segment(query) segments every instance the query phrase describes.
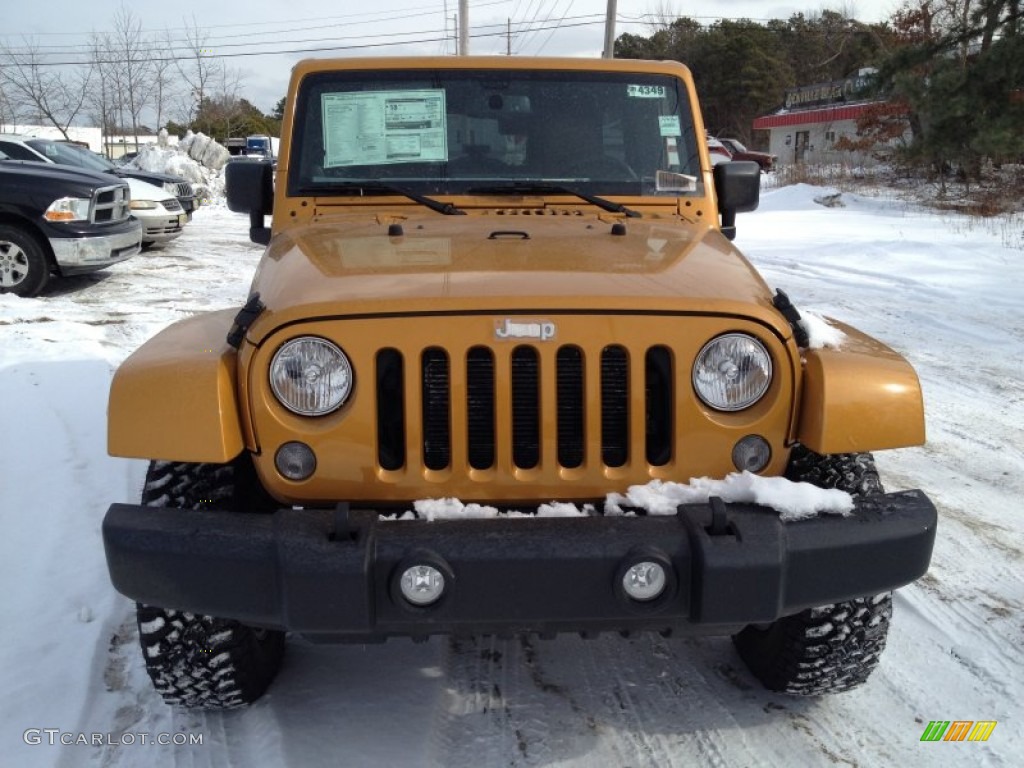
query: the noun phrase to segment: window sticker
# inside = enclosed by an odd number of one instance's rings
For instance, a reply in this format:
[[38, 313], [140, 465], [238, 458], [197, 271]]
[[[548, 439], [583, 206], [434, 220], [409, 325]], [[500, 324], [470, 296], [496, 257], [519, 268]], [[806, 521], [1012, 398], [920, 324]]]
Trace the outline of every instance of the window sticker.
[[681, 132], [680, 119], [678, 115], [664, 115], [659, 117], [660, 136], [664, 137], [681, 137]]
[[667, 161], [670, 166], [677, 167], [679, 166], [679, 156], [676, 138], [672, 137], [667, 137], [665, 140]]
[[697, 191], [697, 177], [676, 172], [658, 170], [655, 175], [656, 183], [656, 190], [660, 192], [693, 192]]
[[662, 98], [666, 96], [666, 87], [661, 85], [645, 85], [631, 84], [627, 86], [627, 96], [631, 98]]
[[322, 93], [324, 168], [416, 162], [442, 162], [448, 160], [445, 92], [441, 89], [424, 90], [336, 93]]

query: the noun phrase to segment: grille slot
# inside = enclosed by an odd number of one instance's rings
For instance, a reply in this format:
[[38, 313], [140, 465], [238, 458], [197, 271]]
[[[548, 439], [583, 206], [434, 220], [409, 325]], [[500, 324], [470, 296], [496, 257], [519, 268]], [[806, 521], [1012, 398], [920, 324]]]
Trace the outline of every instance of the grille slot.
[[467, 453], [469, 465], [475, 469], [488, 469], [495, 464], [495, 395], [494, 356], [490, 349], [483, 347], [474, 347], [468, 351], [466, 363], [467, 379]]
[[584, 459], [584, 425], [585, 421], [584, 372], [584, 360], [582, 350], [574, 346], [563, 346], [558, 350], [556, 358], [556, 372], [558, 459], [560, 465], [567, 468], [575, 468], [580, 466]]
[[525, 469], [536, 467], [540, 459], [540, 416], [539, 357], [537, 351], [530, 347], [520, 346], [513, 351], [511, 358], [512, 432], [513, 448], [513, 461], [516, 466]]
[[655, 346], [647, 350], [645, 357], [645, 411], [646, 457], [648, 463], [654, 466], [663, 466], [671, 462], [674, 433], [674, 400], [672, 355], [666, 346]]
[[601, 414], [602, 436], [602, 457], [605, 464], [610, 467], [621, 467], [629, 460], [629, 362], [626, 350], [620, 346], [608, 346], [601, 353]]
[[422, 385], [423, 449], [424, 463], [429, 469], [438, 470], [448, 467], [451, 455], [450, 408], [450, 378], [449, 361], [446, 351], [435, 347], [426, 349], [422, 356]]
[[399, 470], [406, 462], [405, 444], [404, 365], [401, 353], [395, 349], [387, 348], [379, 351], [376, 356], [377, 433], [378, 447], [378, 462], [381, 467], [388, 470]]

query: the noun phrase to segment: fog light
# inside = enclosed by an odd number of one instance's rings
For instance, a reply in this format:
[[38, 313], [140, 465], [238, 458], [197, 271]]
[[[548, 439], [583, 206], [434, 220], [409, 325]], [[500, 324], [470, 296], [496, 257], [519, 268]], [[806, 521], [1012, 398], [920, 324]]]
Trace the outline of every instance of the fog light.
[[275, 454], [275, 465], [279, 473], [287, 479], [295, 481], [305, 480], [312, 475], [316, 468], [316, 458], [311, 448], [302, 442], [289, 442], [282, 445]]
[[635, 564], [628, 569], [623, 577], [622, 584], [624, 590], [628, 596], [635, 600], [642, 601], [649, 601], [655, 599], [664, 591], [666, 584], [666, 575], [663, 566], [655, 562], [649, 561], [643, 561]]
[[732, 460], [736, 468], [741, 471], [746, 470], [755, 473], [760, 472], [769, 462], [771, 458], [771, 447], [765, 439], [756, 435], [748, 435], [736, 443], [732, 452]]
[[441, 571], [429, 565], [416, 565], [406, 569], [402, 574], [399, 584], [403, 597], [411, 603], [418, 606], [424, 606], [436, 602], [441, 596], [445, 587], [445, 579]]

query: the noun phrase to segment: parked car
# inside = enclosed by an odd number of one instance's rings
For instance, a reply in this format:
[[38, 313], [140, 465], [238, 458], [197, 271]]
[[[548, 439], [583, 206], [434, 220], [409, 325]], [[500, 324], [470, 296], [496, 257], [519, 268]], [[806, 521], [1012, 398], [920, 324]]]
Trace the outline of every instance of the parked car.
[[107, 173], [123, 178], [134, 178], [160, 187], [176, 196], [184, 212], [190, 217], [193, 211], [199, 207], [200, 201], [190, 182], [183, 178], [166, 174], [119, 166], [105, 158], [94, 154], [88, 150], [70, 143], [9, 133], [0, 133], [0, 149], [13, 159], [29, 161], [57, 163], [79, 167], [98, 172]]
[[179, 237], [187, 220], [187, 215], [176, 198], [162, 188], [128, 176], [127, 181], [131, 191], [130, 209], [132, 214], [143, 224], [142, 247], [145, 250], [156, 244], [163, 244]]
[[246, 137], [246, 154], [250, 156], [257, 156], [262, 158], [273, 159], [274, 155], [271, 137], [264, 135], [255, 135]]
[[143, 226], [131, 216], [129, 187], [126, 182], [103, 174], [61, 165], [46, 165], [0, 158], [0, 292], [24, 296], [37, 296], [54, 274], [64, 276], [103, 269], [139, 253]]
[[777, 156], [747, 149], [742, 143], [735, 139], [718, 139], [718, 141], [726, 147], [735, 160], [748, 160], [757, 162], [763, 171], [767, 171], [772, 170], [777, 160]]
[[731, 161], [733, 158], [729, 150], [720, 141], [713, 137], [707, 135], [707, 141], [709, 152], [711, 157], [712, 165], [717, 165], [726, 162]]

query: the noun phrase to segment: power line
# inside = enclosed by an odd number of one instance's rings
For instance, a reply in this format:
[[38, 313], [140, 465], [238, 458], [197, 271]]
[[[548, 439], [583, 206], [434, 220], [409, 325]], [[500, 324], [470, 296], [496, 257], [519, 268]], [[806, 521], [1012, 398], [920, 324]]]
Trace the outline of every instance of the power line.
[[[445, 40], [445, 30], [433, 30], [425, 34], [434, 34], [439, 36], [414, 39], [375, 41], [353, 44], [297, 48], [282, 50], [241, 51], [230, 53], [205, 53], [200, 56], [204, 60], [237, 58], [259, 56], [284, 55], [333, 51], [363, 50], [368, 48], [434, 44]], [[570, 23], [556, 22], [552, 25], [536, 27], [530, 31], [536, 33], [560, 28], [565, 29], [599, 25], [604, 23], [604, 16], [591, 14], [577, 17]], [[45, 61], [31, 62], [29, 66], [47, 67], [68, 66], [85, 66], [95, 64], [119, 64], [126, 63], [130, 60], [117, 58], [104, 58], [92, 61], [86, 60]], [[496, 29], [492, 32], [478, 32], [471, 34], [471, 39], [483, 39], [506, 36], [507, 32], [504, 25], [485, 25]], [[192, 52], [185, 55], [162, 56], [148, 57], [148, 61], [160, 62], [190, 60], [196, 57]], [[397, 37], [416, 33], [385, 33], [374, 37]], [[290, 42], [319, 42], [319, 39]]]
[[[316, 28], [324, 28], [323, 21], [344, 20], [370, 16], [385, 20], [409, 17], [408, 11], [425, 10], [429, 8], [436, 13], [436, 4], [414, 6], [389, 10], [382, 13], [395, 15], [382, 16], [380, 12], [367, 12], [328, 16], [307, 17], [302, 19], [293, 18], [252, 22], [239, 22], [220, 24], [205, 24], [202, 29], [236, 29], [244, 27], [271, 26], [275, 29], [265, 33], [249, 33], [253, 34], [273, 34], [279, 31], [282, 23], [317, 22]], [[32, 36], [79, 36], [83, 32], [47, 32], [34, 32]], [[183, 31], [188, 32], [193, 30], [195, 26], [172, 27], [159, 30], [145, 29], [141, 32]], [[489, 0], [486, 2], [476, 3], [477, 7], [505, 4], [513, 0]], [[21, 36], [25, 33], [0, 33], [0, 38]]]
[[566, 18], [568, 14], [571, 10], [575, 0], [568, 0], [568, 2], [564, 13], [555, 28], [550, 31], [545, 39], [535, 51], [535, 55], [539, 55]]
[[[369, 25], [375, 25], [393, 21], [436, 15], [437, 8], [432, 8], [428, 11], [401, 14], [397, 11], [389, 11], [360, 22], [340, 22], [332, 24], [319, 23], [313, 26], [306, 26], [287, 28], [277, 28], [271, 31], [250, 32], [223, 36], [202, 40], [203, 48], [221, 48], [263, 44], [281, 41], [255, 41], [247, 43], [229, 43], [220, 41], [257, 36], [270, 36], [277, 38], [284, 34], [314, 30], [321, 31], [338, 27], [350, 28]], [[86, 43], [67, 43], [58, 45], [6, 46], [6, 52], [25, 53], [36, 51], [45, 51], [53, 55], [74, 55], [85, 52], [89, 52], [95, 47], [91, 41]], [[150, 42], [191, 45], [198, 41], [191, 38], [172, 38], [168, 40], [153, 36]], [[477, 3], [474, 7], [486, 7], [506, 4], [512, 0], [490, 0], [490, 2]], [[365, 13], [348, 16], [325, 17], [323, 21], [352, 18], [372, 15]], [[38, 33], [43, 34], [83, 34], [81, 33]], [[2, 34], [0, 38], [16, 36], [11, 34]], [[187, 32], [196, 31], [191, 28], [184, 28]], [[159, 34], [151, 31], [150, 36]], [[266, 22], [256, 22], [262, 25]]]

